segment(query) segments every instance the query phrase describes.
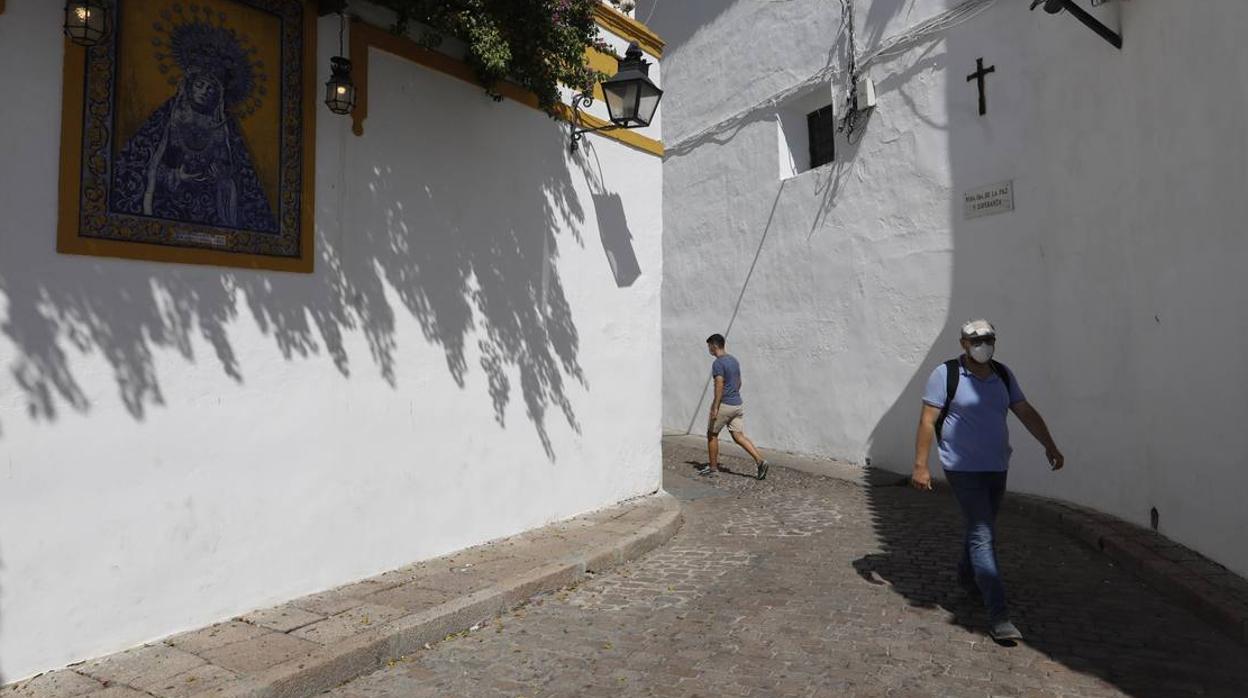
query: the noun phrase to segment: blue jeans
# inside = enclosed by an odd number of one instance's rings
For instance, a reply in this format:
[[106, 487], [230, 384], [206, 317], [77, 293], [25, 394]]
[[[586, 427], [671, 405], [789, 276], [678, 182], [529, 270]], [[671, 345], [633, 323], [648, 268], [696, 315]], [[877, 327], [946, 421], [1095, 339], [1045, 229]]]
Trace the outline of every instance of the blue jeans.
[[1004, 618], [1007, 613], [1005, 590], [998, 567], [995, 548], [995, 522], [1006, 487], [1007, 472], [968, 472], [946, 471], [945, 475], [962, 510], [966, 524], [965, 540], [958, 570], [959, 580], [965, 583], [973, 581], [980, 591], [990, 616], [994, 620]]

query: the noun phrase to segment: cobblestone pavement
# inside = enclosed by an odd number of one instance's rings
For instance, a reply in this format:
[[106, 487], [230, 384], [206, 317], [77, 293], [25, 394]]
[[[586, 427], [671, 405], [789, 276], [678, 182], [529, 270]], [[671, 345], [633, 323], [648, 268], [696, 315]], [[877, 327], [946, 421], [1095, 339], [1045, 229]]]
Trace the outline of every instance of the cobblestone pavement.
[[[1162, 598], [1094, 552], [1035, 521], [1004, 514], [1000, 554], [1016, 622], [1028, 639], [1014, 648], [996, 645], [983, 634], [984, 613], [954, 583], [959, 523], [952, 498], [890, 485], [870, 488], [775, 467], [765, 483], [727, 473], [706, 481], [691, 475], [699, 453], [669, 446], [665, 451], [665, 475], [672, 491], [684, 500], [686, 524], [669, 545], [610, 574], [532, 601], [525, 607], [330, 692], [337, 698], [418, 698], [426, 696], [1044, 696], [1248, 696], [1248, 651]], [[745, 472], [745, 462], [729, 456], [724, 463]]]

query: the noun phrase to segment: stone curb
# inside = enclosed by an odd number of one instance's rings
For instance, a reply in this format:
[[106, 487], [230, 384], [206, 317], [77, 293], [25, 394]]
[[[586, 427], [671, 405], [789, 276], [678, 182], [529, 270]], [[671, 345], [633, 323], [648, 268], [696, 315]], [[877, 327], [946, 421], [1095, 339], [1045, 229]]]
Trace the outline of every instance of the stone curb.
[[[175, 694], [192, 698], [302, 698], [333, 688], [516, 607], [537, 594], [558, 590], [645, 554], [670, 540], [684, 522], [680, 502], [662, 490], [655, 494], [486, 545], [509, 548], [495, 555], [496, 561], [521, 564], [532, 559], [532, 566], [511, 572], [480, 589], [465, 588], [462, 594], [428, 607], [418, 608], [370, 628], [307, 650], [286, 653], [284, 661], [251, 671], [224, 671], [202, 657], [204, 652], [179, 650], [178, 637], [237, 631], [266, 634], [265, 639], [282, 638], [293, 644], [302, 642], [283, 632], [273, 633], [238, 619], [36, 677], [0, 689], [0, 698], [148, 698], [166, 694], [149, 687], [166, 685], [179, 671], [216, 671], [231, 678], [189, 694], [180, 690]], [[476, 548], [447, 556], [463, 560], [465, 554], [483, 567], [491, 563], [471, 554]], [[401, 570], [316, 595], [321, 596], [382, 579]], [[331, 621], [337, 612], [329, 611], [313, 617]], [[229, 648], [249, 645], [245, 639], [221, 647]], [[551, 538], [562, 542], [551, 549]], [[111, 660], [122, 662], [109, 670]]]
[[1006, 501], [1006, 507], [1030, 517], [1052, 523], [1071, 536], [1103, 554], [1153, 587], [1241, 644], [1248, 645], [1248, 582], [1223, 566], [1154, 532], [1093, 509], [1034, 495], [1012, 493]]
[[540, 593], [556, 590], [583, 580], [587, 572], [601, 572], [642, 555], [670, 540], [684, 521], [677, 499], [661, 492], [653, 498], [663, 508], [655, 520], [632, 533], [565, 558], [541, 566], [502, 582], [414, 614], [392, 621], [373, 630], [321, 648], [310, 656], [292, 660], [228, 685], [196, 694], [195, 698], [298, 698], [315, 694], [381, 668], [388, 662], [416, 652], [423, 647], [514, 607]]

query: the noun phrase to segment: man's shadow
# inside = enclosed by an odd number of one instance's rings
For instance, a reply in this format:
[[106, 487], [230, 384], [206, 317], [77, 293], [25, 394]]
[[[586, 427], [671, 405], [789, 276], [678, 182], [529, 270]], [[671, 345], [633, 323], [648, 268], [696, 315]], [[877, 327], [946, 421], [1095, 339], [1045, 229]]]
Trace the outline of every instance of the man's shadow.
[[[1025, 635], [1022, 644], [1079, 673], [1094, 676], [1133, 697], [1156, 698], [1190, 694], [1243, 697], [1248, 681], [1248, 650], [1164, 597], [1102, 555], [1050, 525], [1025, 515], [1006, 494], [997, 528], [997, 550], [1013, 621]], [[936, 482], [936, 492], [920, 492], [908, 487], [908, 479], [893, 472], [884, 484], [867, 488], [868, 507], [881, 550], [853, 561], [854, 570], [867, 582], [902, 596], [911, 606], [946, 611], [949, 622], [987, 640], [987, 617], [981, 598], [966, 591], [957, 583], [956, 570], [964, 529], [961, 514], [945, 482]]]
[[[720, 474], [729, 475], [751, 479], [756, 479], [755, 475], [742, 471], [733, 470], [724, 462], [724, 458], [721, 456], [719, 467]], [[705, 461], [685, 460], [684, 464], [688, 465], [693, 471], [693, 475], [700, 475], [699, 470], [710, 464]]]

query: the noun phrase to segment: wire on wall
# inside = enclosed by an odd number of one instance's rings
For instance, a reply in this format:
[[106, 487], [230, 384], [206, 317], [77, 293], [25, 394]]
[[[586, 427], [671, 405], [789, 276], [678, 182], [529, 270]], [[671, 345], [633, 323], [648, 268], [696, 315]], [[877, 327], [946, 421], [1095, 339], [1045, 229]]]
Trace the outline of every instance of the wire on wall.
[[854, 7], [853, 0], [842, 0], [843, 19], [842, 24], [847, 27], [847, 79], [848, 85], [845, 111], [839, 130], [845, 133], [847, 140], [853, 143], [859, 120], [862, 115], [858, 102], [858, 91], [859, 71], [857, 65], [857, 48], [854, 29]]
[[652, 4], [646, 17], [641, 23], [649, 25], [648, 24], [659, 4], [660, 0], [653, 0]]
[[[840, 76], [842, 72], [839, 65], [831, 63], [802, 81], [773, 94], [767, 98], [747, 108], [743, 109], [692, 134], [680, 138], [665, 148], [669, 154], [678, 155], [692, 144], [704, 138], [710, 137], [729, 131], [747, 121], [760, 110], [769, 109], [816, 86], [828, 83]], [[847, 26], [843, 12], [842, 21], [832, 40], [832, 45], [836, 45], [844, 34]], [[846, 0], [839, 0], [843, 7]]]
[[[860, 75], [876, 63], [899, 56], [925, 42], [934, 40], [944, 33], [961, 24], [966, 23], [996, 4], [997, 0], [967, 0], [954, 8], [935, 16], [883, 41], [877, 46], [859, 55], [855, 49], [851, 53], [852, 70]], [[839, 66], [832, 64], [825, 67], [803, 80], [723, 119], [669, 144], [667, 150], [669, 154], [680, 155], [702, 139], [729, 131], [747, 121], [760, 110], [769, 109], [813, 87], [839, 78], [843, 73]], [[833, 45], [850, 32], [851, 20], [851, 0], [839, 0], [842, 7], [842, 22], [832, 41]], [[856, 74], [848, 87], [847, 105], [852, 107], [858, 80]]]
[[935, 16], [901, 33], [883, 41], [880, 45], [859, 58], [859, 70], [864, 70], [879, 61], [901, 55], [915, 46], [933, 39], [955, 27], [973, 19], [996, 4], [997, 0], [969, 0], [944, 13]]

